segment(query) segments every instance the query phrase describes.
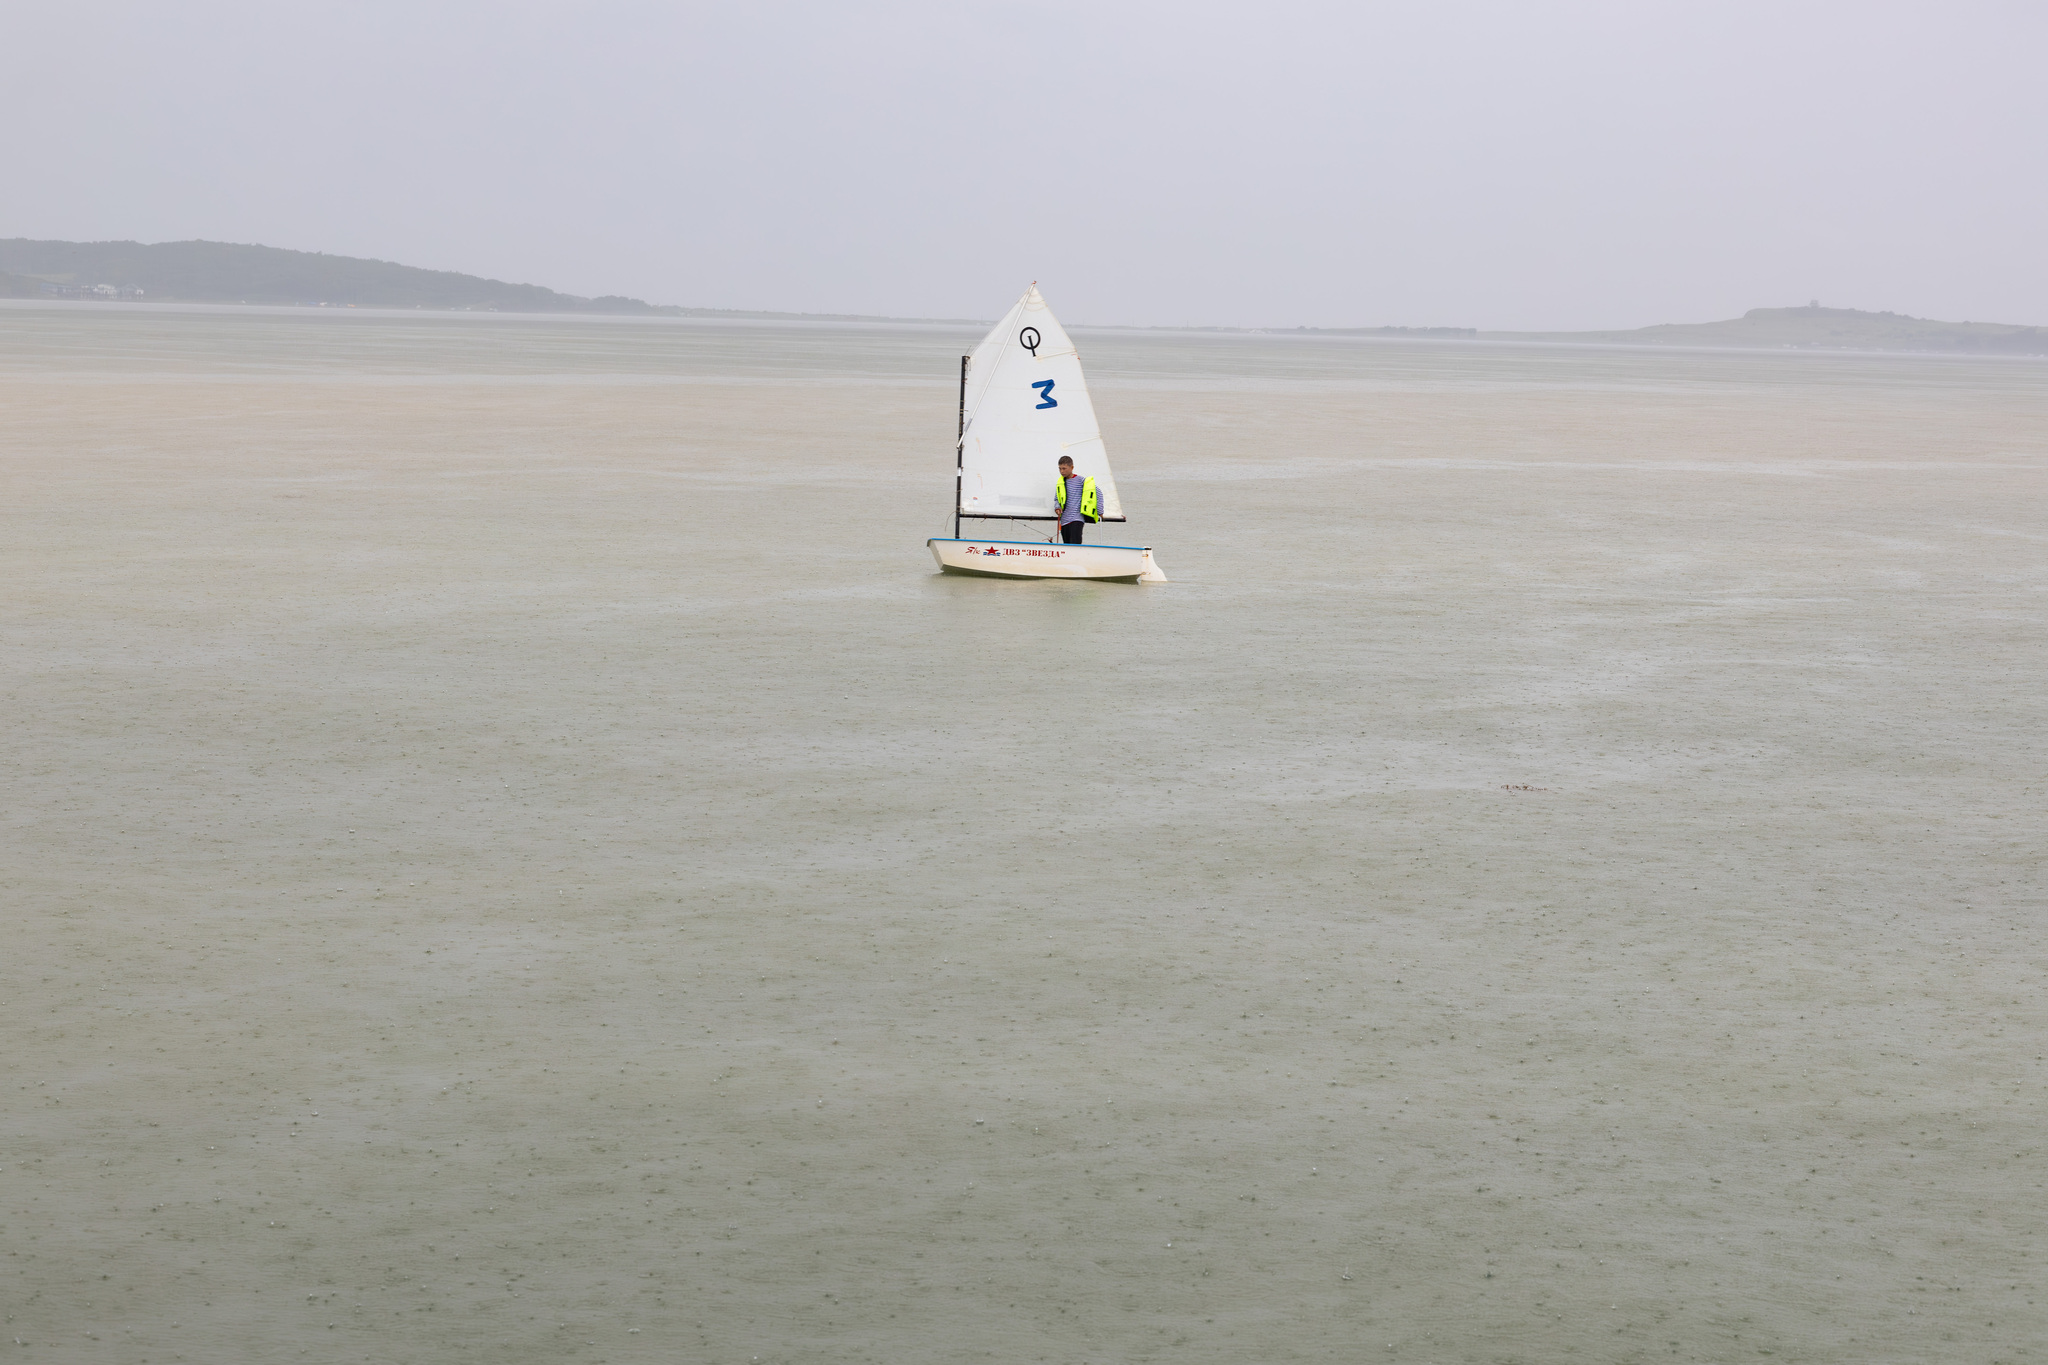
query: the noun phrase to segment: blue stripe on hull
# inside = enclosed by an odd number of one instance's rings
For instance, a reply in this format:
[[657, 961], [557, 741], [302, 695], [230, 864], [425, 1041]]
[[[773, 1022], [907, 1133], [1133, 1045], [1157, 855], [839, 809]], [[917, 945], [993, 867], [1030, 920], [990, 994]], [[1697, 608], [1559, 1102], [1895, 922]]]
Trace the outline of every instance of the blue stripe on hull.
[[[1009, 544], [1043, 546], [1049, 544], [1057, 545], [1062, 542], [998, 540], [984, 538], [963, 538], [932, 538], [927, 544], [951, 543], [956, 544]], [[1142, 551], [1152, 548], [1148, 546], [1091, 544], [1084, 544], [1083, 548], [1098, 549], [1122, 549]]]

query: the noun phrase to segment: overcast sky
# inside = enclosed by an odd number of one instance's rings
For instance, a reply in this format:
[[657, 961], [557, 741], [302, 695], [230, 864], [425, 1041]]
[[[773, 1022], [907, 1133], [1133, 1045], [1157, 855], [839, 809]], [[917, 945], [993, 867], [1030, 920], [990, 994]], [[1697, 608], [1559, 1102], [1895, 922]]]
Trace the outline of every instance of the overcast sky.
[[1064, 319], [1093, 323], [1594, 328], [1705, 320], [1806, 300], [1946, 318], [2048, 324], [2048, 4], [1872, 0], [1679, 3], [1183, 3], [693, 4], [582, 3], [110, 4], [22, 0], [8, 6], [0, 236], [157, 241], [198, 237], [358, 255], [667, 304], [993, 318], [1034, 278]]

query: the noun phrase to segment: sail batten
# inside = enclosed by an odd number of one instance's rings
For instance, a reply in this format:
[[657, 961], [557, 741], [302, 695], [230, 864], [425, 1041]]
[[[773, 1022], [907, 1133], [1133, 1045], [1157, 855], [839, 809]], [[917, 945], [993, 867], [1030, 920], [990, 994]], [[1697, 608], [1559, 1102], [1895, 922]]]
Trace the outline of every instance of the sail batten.
[[1058, 459], [1064, 454], [1074, 459], [1078, 473], [1096, 480], [1104, 521], [1125, 519], [1075, 347], [1033, 284], [976, 348], [969, 360], [965, 420], [961, 435], [959, 515], [969, 517], [1053, 518]]

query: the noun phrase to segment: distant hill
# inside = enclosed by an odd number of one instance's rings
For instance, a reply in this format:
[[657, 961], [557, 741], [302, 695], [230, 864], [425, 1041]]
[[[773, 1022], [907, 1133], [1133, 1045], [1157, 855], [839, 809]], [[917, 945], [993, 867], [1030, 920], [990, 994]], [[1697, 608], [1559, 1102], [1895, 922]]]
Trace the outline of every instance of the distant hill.
[[1696, 324], [1664, 324], [1624, 331], [1578, 332], [1481, 332], [1480, 337], [1493, 340], [1523, 340], [1634, 345], [1664, 345], [1785, 349], [1826, 349], [1980, 353], [2048, 356], [2048, 327], [1974, 322], [1951, 323], [1891, 313], [1811, 306], [1752, 309], [1740, 319]]
[[132, 242], [76, 242], [0, 239], [0, 272], [16, 277], [7, 293], [21, 295], [21, 278], [35, 281], [41, 296], [82, 296], [102, 285], [101, 295], [170, 301], [553, 312], [655, 313], [659, 310], [640, 300], [621, 297], [584, 298], [529, 284], [518, 284], [379, 261], [265, 247], [194, 240], [151, 244]]
[[453, 272], [429, 270], [376, 260], [200, 240], [146, 244], [134, 242], [77, 242], [0, 239], [0, 297], [139, 299], [146, 301], [342, 306], [540, 313], [585, 313], [874, 321], [891, 320], [857, 315], [807, 314], [661, 306], [622, 296], [580, 297], [529, 284], [511, 283]]

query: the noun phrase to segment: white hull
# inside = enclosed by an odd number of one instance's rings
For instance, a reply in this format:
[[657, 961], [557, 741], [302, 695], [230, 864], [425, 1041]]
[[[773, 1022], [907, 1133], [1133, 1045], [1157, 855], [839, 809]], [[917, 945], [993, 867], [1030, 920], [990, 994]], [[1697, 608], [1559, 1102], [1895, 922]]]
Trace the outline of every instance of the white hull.
[[1061, 579], [1163, 583], [1169, 581], [1154, 562], [1149, 547], [1049, 544], [1038, 541], [1023, 542], [979, 539], [933, 539], [927, 542], [943, 572], [1018, 579]]

